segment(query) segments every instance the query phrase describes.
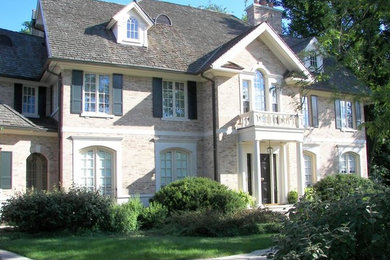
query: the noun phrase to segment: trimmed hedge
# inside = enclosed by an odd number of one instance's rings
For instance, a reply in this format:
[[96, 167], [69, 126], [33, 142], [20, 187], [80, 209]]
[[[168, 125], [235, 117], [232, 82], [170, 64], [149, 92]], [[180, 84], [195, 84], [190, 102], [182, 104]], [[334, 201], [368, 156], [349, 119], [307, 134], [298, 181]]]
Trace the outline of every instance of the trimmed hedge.
[[155, 194], [151, 201], [157, 202], [165, 206], [168, 210], [170, 214], [180, 211], [194, 211], [204, 209], [210, 209], [226, 213], [247, 207], [247, 199], [242, 196], [237, 192], [230, 190], [226, 186], [219, 183], [208, 178], [196, 177], [188, 177], [181, 180], [171, 183], [163, 188]]

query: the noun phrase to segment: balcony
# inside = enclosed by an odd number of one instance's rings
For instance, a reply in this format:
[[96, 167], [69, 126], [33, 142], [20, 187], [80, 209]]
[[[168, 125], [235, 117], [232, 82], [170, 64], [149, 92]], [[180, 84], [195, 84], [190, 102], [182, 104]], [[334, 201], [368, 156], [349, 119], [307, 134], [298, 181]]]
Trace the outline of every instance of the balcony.
[[275, 112], [269, 112], [263, 111], [259, 112], [251, 111], [244, 114], [240, 115], [240, 120], [238, 128], [244, 128], [253, 126], [257, 127], [272, 128], [278, 128], [302, 130], [304, 129], [303, 118], [302, 114], [283, 113]]

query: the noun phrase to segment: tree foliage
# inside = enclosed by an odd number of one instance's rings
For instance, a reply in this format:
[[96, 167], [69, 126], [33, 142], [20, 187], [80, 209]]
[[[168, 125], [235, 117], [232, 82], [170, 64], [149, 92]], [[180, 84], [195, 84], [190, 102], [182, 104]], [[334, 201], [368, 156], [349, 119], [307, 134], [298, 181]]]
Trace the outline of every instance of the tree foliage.
[[209, 10], [221, 13], [228, 13], [228, 11], [226, 7], [212, 3], [212, 1], [210, 0], [209, 1], [207, 5], [201, 5], [197, 7], [199, 8]]
[[19, 32], [27, 34], [31, 34], [32, 32], [32, 22], [30, 21], [24, 21], [22, 25], [23, 27]]

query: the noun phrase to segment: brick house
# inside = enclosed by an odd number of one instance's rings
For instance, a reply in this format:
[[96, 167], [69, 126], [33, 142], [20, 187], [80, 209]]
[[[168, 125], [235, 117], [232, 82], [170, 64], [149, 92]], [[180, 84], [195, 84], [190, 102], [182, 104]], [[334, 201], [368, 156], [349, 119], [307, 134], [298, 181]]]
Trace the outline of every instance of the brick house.
[[[256, 197], [258, 204], [286, 204], [288, 191], [295, 190], [302, 195], [305, 188], [327, 175], [342, 172], [367, 177], [367, 165], [365, 131], [359, 127], [364, 118], [363, 103], [356, 98], [365, 89], [348, 70], [342, 67], [335, 70], [335, 62], [322, 55], [315, 38], [299, 39], [281, 35], [281, 11], [270, 6], [254, 3], [247, 8], [248, 24], [231, 15], [153, 0], [144, 0], [124, 5], [92, 0], [39, 0], [33, 18], [33, 36], [0, 29], [0, 172], [0, 201], [13, 194], [30, 188], [47, 190], [58, 184], [66, 188], [76, 185], [109, 194], [119, 201], [125, 201], [131, 196], [137, 194], [146, 202], [157, 190], [175, 180], [188, 176], [200, 176], [212, 178], [234, 189], [246, 191]], [[328, 71], [326, 80], [316, 81], [316, 76]]]

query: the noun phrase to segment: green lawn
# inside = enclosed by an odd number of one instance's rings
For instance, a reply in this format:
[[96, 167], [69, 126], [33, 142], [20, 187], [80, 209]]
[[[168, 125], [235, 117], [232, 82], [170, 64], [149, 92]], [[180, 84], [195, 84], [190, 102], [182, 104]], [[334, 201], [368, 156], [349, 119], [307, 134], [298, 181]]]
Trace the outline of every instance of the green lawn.
[[18, 233], [0, 231], [0, 248], [17, 253], [36, 260], [43, 259], [94, 259], [92, 260], [105, 259], [183, 259], [206, 258], [247, 253], [255, 250], [267, 248], [272, 246], [272, 235], [268, 234], [223, 238], [186, 237], [164, 236], [131, 236], [121, 235], [99, 234], [94, 233], [81, 235], [29, 235]]

